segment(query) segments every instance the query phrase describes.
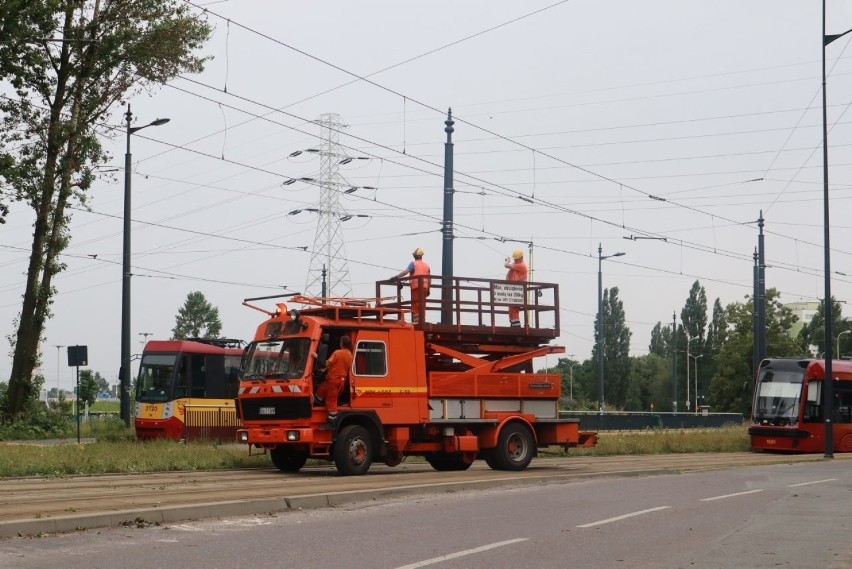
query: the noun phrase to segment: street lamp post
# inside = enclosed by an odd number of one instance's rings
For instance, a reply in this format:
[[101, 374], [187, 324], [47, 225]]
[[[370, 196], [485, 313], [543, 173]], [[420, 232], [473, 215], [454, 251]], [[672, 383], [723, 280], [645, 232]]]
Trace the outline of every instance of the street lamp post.
[[604, 358], [605, 338], [603, 316], [602, 267], [602, 261], [609, 258], [623, 256], [625, 252], [619, 252], [606, 256], [602, 255], [602, 246], [599, 242], [598, 252], [599, 256], [598, 287], [598, 329], [597, 327], [598, 375], [599, 411], [601, 415], [604, 413]]
[[121, 355], [119, 375], [120, 391], [120, 415], [126, 426], [130, 427], [130, 380], [129, 376], [130, 366], [130, 288], [131, 266], [130, 262], [131, 250], [130, 230], [131, 216], [131, 152], [130, 148], [131, 134], [149, 126], [159, 126], [168, 122], [169, 118], [157, 119], [146, 125], [131, 127], [132, 115], [129, 103], [125, 114], [126, 122], [126, 143], [124, 195], [123, 232], [122, 279], [121, 343]]
[[840, 342], [840, 337], [851, 332], [852, 332], [852, 330], [844, 330], [839, 333], [837, 337], [837, 348], [835, 357], [838, 359], [841, 359]]
[[823, 190], [824, 220], [824, 293], [825, 324], [824, 326], [826, 342], [825, 365], [825, 376], [823, 392], [824, 440], [824, 458], [833, 458], [833, 435], [832, 426], [833, 404], [833, 380], [831, 344], [833, 304], [831, 294], [829, 188], [828, 163], [827, 110], [826, 75], [826, 46], [852, 31], [852, 28], [840, 34], [826, 35], [826, 0], [822, 1], [822, 86], [823, 142], [823, 162], [824, 186]]
[[62, 345], [54, 345], [57, 349], [57, 379], [56, 377], [57, 384], [57, 388], [56, 397], [58, 401], [60, 392], [60, 368], [61, 352], [61, 348], [66, 347]]
[[569, 364], [570, 379], [569, 377], [569, 397], [573, 402], [573, 368], [578, 365], [580, 365], [580, 362], [577, 362]]
[[704, 354], [700, 354], [698, 355], [690, 355], [689, 357], [694, 360], [695, 368], [695, 378], [694, 383], [695, 391], [694, 389], [695, 399], [695, 404], [694, 408], [697, 413], [699, 409], [698, 384], [698, 361]]

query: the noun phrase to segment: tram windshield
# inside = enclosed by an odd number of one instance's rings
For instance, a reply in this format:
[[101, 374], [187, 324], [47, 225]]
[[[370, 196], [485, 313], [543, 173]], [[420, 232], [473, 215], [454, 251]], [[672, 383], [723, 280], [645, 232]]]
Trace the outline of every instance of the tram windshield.
[[171, 400], [173, 381], [178, 354], [146, 354], [142, 357], [136, 389], [136, 400], [142, 402], [165, 402]]
[[310, 340], [306, 338], [292, 338], [281, 340], [273, 340], [253, 343], [250, 347], [242, 377], [246, 379], [295, 379], [303, 377], [307, 363], [310, 346]]
[[765, 422], [775, 424], [794, 424], [798, 419], [804, 375], [804, 370], [782, 370], [766, 368], [760, 372], [752, 415], [752, 419], [757, 422]]

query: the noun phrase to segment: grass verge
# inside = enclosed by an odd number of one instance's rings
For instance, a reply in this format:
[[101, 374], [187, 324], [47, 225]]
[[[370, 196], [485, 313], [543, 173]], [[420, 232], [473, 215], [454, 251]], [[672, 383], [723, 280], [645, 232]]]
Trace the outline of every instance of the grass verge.
[[[0, 453], [0, 477], [88, 475], [92, 474], [207, 470], [272, 466], [268, 455], [248, 455], [247, 446], [219, 445], [207, 442], [191, 442], [187, 444], [165, 440], [140, 442], [128, 438], [133, 432], [111, 430], [100, 438], [95, 430], [88, 435], [98, 437], [95, 443], [78, 445], [74, 442], [62, 444], [5, 444]], [[741, 452], [749, 450], [747, 431], [745, 426], [695, 430], [666, 430], [660, 429], [632, 432], [599, 432], [597, 446], [589, 449], [572, 449], [567, 453], [557, 446], [539, 451], [541, 456], [599, 456], [636, 454]]]

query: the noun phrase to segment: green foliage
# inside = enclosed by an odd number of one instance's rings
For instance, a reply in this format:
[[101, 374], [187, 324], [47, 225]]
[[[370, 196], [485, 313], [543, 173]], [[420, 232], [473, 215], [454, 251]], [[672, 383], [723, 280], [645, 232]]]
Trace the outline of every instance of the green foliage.
[[192, 443], [186, 444], [163, 440], [144, 443], [130, 440], [106, 442], [100, 440], [91, 444], [67, 444], [45, 447], [26, 445], [14, 445], [4, 448], [4, 452], [0, 454], [0, 477], [15, 476], [58, 476], [118, 473], [205, 470], [270, 466], [269, 456], [265, 454], [247, 456], [244, 448], [222, 447], [207, 443]]
[[[809, 323], [802, 328], [799, 334], [800, 341], [806, 346], [816, 345], [816, 354], [822, 358], [826, 351], [825, 340], [825, 305], [822, 301], [817, 308], [815, 315]], [[841, 303], [832, 297], [832, 341], [831, 345], [833, 348], [840, 332], [851, 329], [849, 323], [843, 319]], [[838, 354], [833, 354], [836, 359]]]
[[[71, 420], [71, 404], [63, 399], [46, 403], [41, 401], [37, 398], [32, 398], [28, 400], [25, 412], [20, 417], [0, 424], [0, 440], [24, 440], [48, 438], [59, 436], [66, 430]], [[8, 395], [8, 384], [0, 381], [0, 403]], [[43, 376], [35, 376], [33, 379], [36, 389], [40, 390], [43, 383]]]
[[[755, 371], [752, 367], [753, 331], [752, 323], [753, 309], [753, 301], [750, 297], [746, 303], [734, 303], [727, 305], [725, 317], [728, 324], [727, 336], [714, 360], [716, 372], [710, 381], [710, 396], [709, 401], [715, 411], [742, 413], [749, 417]], [[767, 353], [776, 357], [800, 357], [805, 355], [805, 349], [800, 340], [791, 336], [790, 331], [793, 325], [798, 319], [789, 308], [782, 306], [779, 292], [773, 288], [766, 292], [767, 310]]]
[[34, 211], [33, 236], [21, 311], [16, 320], [17, 331], [10, 339], [14, 350], [9, 386], [1, 412], [7, 421], [21, 417], [35, 394], [28, 383], [38, 363], [39, 345], [55, 294], [52, 278], [65, 268], [59, 257], [70, 241], [68, 227], [71, 206], [86, 205], [86, 193], [96, 178], [99, 166], [110, 159], [101, 146], [100, 137], [114, 135], [105, 126], [116, 103], [137, 91], [148, 91], [184, 72], [199, 72], [205, 60], [194, 53], [210, 35], [211, 27], [187, 5], [177, 0], [134, 0], [90, 2], [75, 0], [8, 0], [0, 12], [0, 89], [13, 95], [0, 97], [0, 181], [8, 190], [0, 194], [0, 222], [8, 209], [4, 200], [13, 199], [26, 202]]
[[[626, 400], [629, 386], [630, 363], [629, 352], [632, 333], [626, 325], [626, 320], [623, 303], [618, 297], [618, 288], [614, 287], [603, 291], [604, 353], [604, 393], [606, 402], [616, 406], [623, 406]], [[592, 362], [597, 362], [598, 347], [597, 342], [592, 351]], [[595, 326], [596, 338], [599, 324], [596, 318]], [[596, 387], [596, 395], [599, 400], [599, 395]]]
[[98, 383], [95, 378], [95, 373], [90, 370], [80, 371], [79, 380], [79, 387], [78, 400], [80, 403], [81, 408], [86, 404], [90, 409], [96, 399], [99, 388]]
[[176, 339], [197, 338], [219, 338], [222, 326], [219, 315], [218, 309], [208, 302], [202, 293], [197, 291], [189, 293], [184, 304], [179, 310], [175, 320], [175, 326], [172, 330], [172, 337]]
[[669, 359], [653, 354], [631, 358], [630, 388], [627, 399], [623, 408], [628, 411], [648, 411], [652, 409], [659, 411], [669, 410], [671, 403], [671, 364]]
[[665, 358], [670, 358], [673, 349], [672, 342], [672, 327], [668, 325], [664, 326], [658, 321], [652, 330], [649, 348], [649, 353]]

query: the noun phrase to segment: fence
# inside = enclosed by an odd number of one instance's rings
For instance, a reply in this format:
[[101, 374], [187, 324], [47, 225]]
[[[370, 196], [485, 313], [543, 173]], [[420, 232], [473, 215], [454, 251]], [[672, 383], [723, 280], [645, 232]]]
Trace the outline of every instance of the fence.
[[571, 418], [580, 419], [580, 430], [608, 431], [649, 429], [658, 428], [680, 429], [701, 428], [715, 428], [740, 425], [745, 421], [743, 415], [735, 413], [680, 413], [662, 412], [658, 413], [638, 412], [607, 412], [602, 415], [594, 411], [560, 411], [560, 418]]
[[236, 440], [236, 430], [241, 426], [236, 414], [236, 408], [232, 405], [187, 404], [185, 408], [184, 425], [184, 440], [212, 440], [231, 442]]

